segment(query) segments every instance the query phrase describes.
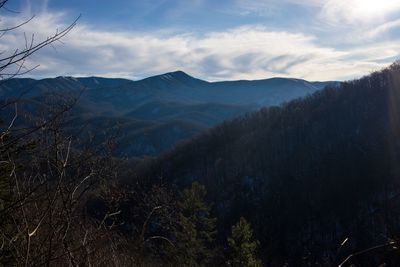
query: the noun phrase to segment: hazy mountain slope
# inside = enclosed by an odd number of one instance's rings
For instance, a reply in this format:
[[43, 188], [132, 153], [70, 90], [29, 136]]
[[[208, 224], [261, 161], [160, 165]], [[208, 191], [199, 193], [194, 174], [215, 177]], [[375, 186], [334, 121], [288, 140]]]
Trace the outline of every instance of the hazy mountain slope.
[[310, 82], [296, 79], [276, 78], [268, 79], [264, 80], [216, 82], [211, 83], [196, 79], [180, 71], [174, 72], [152, 77], [126, 85], [125, 88], [143, 97], [150, 97], [153, 99], [159, 99], [165, 101], [191, 103], [217, 103], [221, 104], [254, 105], [262, 106], [266, 103], [275, 105], [297, 97], [306, 95], [320, 89], [331, 83]]
[[[310, 94], [328, 84], [337, 84], [333, 83], [308, 82], [304, 80], [277, 78], [256, 81], [208, 82], [194, 78], [183, 72], [177, 71], [136, 81], [95, 77], [82, 78], [66, 77], [39, 80], [27, 79], [13, 79], [0, 85], [0, 94], [2, 101], [22, 95], [24, 111], [29, 117], [34, 118], [42, 115], [39, 111], [45, 106], [50, 106], [53, 101], [61, 96], [80, 98], [71, 115], [76, 123], [76, 129], [80, 128], [84, 125], [93, 131], [101, 125], [104, 132], [117, 125], [125, 137], [117, 138], [121, 143], [121, 148], [117, 149], [117, 155], [139, 156], [144, 155], [155, 155], [170, 148], [179, 141], [193, 136], [221, 122], [258, 109], [263, 106], [277, 105], [283, 102]], [[163, 139], [163, 131], [166, 137], [161, 146], [159, 139]], [[179, 127], [175, 126], [178, 121], [182, 122]], [[143, 120], [147, 123], [136, 123]]]
[[[249, 106], [245, 106], [208, 103], [209, 104], [192, 104], [192, 105], [175, 102], [168, 102], [156, 101], [154, 102], [149, 102], [143, 105], [142, 105], [128, 113], [124, 116], [147, 120], [157, 120], [164, 121], [172, 119], [182, 118], [189, 119], [197, 114], [201, 115], [205, 117], [203, 122], [207, 125], [217, 124], [218, 123], [225, 119], [235, 117], [241, 115], [252, 108]], [[202, 121], [202, 117], [197, 119], [193, 118], [193, 120], [198, 120]]]
[[161, 156], [153, 161], [146, 161], [137, 167], [135, 176], [150, 182], [158, 177], [186, 186], [196, 179], [207, 186], [211, 203], [215, 203], [215, 214], [219, 215], [219, 230], [223, 232], [242, 215], [250, 219], [263, 246], [266, 258], [270, 260], [293, 259], [292, 266], [302, 266], [304, 259], [315, 261], [329, 254], [334, 260], [338, 255], [337, 247], [346, 238], [350, 239], [343, 251], [347, 254], [382, 243], [400, 231], [398, 222], [400, 218], [400, 187], [398, 181], [400, 173], [400, 65], [393, 65], [392, 67], [358, 80], [344, 83], [338, 88], [323, 90], [303, 99], [293, 101], [280, 107], [267, 108], [223, 124]]

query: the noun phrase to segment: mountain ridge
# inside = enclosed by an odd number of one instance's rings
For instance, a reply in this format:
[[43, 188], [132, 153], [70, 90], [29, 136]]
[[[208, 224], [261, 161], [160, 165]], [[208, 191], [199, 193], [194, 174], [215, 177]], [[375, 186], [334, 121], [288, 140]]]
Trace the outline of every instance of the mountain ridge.
[[121, 80], [133, 82], [137, 82], [149, 79], [154, 78], [171, 75], [175, 78], [184, 77], [193, 79], [201, 81], [208, 83], [213, 83], [236, 82], [242, 82], [242, 81], [246, 82], [265, 81], [277, 79], [286, 80], [304, 81], [313, 83], [317, 83], [321, 82], [324, 83], [328, 82], [328, 83], [332, 82], [333, 83], [340, 82], [342, 81], [329, 80], [325, 81], [317, 80], [308, 80], [300, 78], [276, 76], [267, 78], [253, 79], [241, 79], [209, 81], [207, 79], [203, 79], [197, 78], [189, 73], [182, 70], [175, 70], [167, 72], [153, 75], [135, 80], [135, 79], [112, 77], [99, 76], [95, 75], [91, 76], [60, 76], [40, 78], [34, 78], [30, 77], [26, 78], [15, 78], [10, 80], [25, 80], [42, 81], [48, 79], [52, 79], [63, 78], [80, 80], [87, 79], [102, 79], [117, 80]]
[[[116, 150], [117, 156], [129, 151], [128, 156], [138, 156], [149, 155], [148, 151], [153, 151], [150, 155], [155, 155], [172, 147], [179, 141], [192, 137], [215, 125], [256, 110], [265, 106], [279, 105], [287, 101], [308, 95], [327, 86], [336, 86], [338, 82], [320, 82], [314, 83], [299, 79], [287, 78], [273, 78], [261, 80], [250, 80], [209, 82], [193, 77], [182, 71], [174, 71], [150, 77], [136, 81], [126, 79], [97, 77], [76, 77], [62, 76], [38, 80], [30, 79], [14, 79], [0, 83], [0, 98], [5, 100], [22, 97], [27, 115], [37, 117], [42, 115], [33, 112], [42, 109], [58, 97], [68, 96], [79, 100], [71, 113], [78, 125], [87, 124], [93, 133], [100, 124], [102, 129], [115, 128], [111, 125], [118, 125], [127, 137], [118, 137], [118, 141], [122, 148]], [[165, 132], [171, 144], [159, 146], [158, 139], [163, 137], [162, 132]], [[143, 136], [137, 133], [145, 133], [147, 128], [147, 138], [139, 144], [137, 140], [144, 140]], [[44, 101], [50, 102], [43, 106], [39, 103]], [[177, 125], [180, 130], [175, 132]], [[176, 123], [180, 121], [186, 123]]]

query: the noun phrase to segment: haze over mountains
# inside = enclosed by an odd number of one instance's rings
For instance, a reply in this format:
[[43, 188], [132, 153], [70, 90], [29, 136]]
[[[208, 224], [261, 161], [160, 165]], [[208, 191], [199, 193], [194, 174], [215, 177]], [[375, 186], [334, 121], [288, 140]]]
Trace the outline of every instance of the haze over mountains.
[[40, 80], [28, 79], [12, 79], [0, 85], [0, 95], [2, 99], [10, 99], [21, 96], [24, 101], [25, 109], [32, 115], [43, 103], [43, 99], [51, 98], [55, 95], [67, 95], [79, 98], [71, 117], [72, 126], [71, 131], [81, 130], [82, 127], [101, 141], [108, 135], [118, 132], [116, 140], [117, 144], [116, 155], [137, 156], [156, 155], [172, 147], [181, 140], [192, 137], [222, 122], [266, 106], [278, 105], [289, 100], [308, 95], [329, 85], [337, 86], [338, 82], [310, 82], [298, 79], [278, 78], [250, 81], [209, 82], [195, 78], [181, 71], [177, 71], [136, 81], [95, 77], [82, 78], [66, 77], [49, 78]]

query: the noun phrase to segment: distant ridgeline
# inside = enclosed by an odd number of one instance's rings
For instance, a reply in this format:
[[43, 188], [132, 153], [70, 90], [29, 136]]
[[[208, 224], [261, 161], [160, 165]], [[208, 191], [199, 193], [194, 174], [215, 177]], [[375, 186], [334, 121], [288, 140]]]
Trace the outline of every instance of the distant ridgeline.
[[[0, 100], [20, 99], [18, 106], [19, 115], [16, 123], [21, 125], [33, 123], [38, 120], [43, 120], [47, 113], [45, 110], [52, 107], [55, 102], [59, 103], [64, 97], [68, 103], [79, 97], [78, 101], [69, 114], [69, 121], [67, 131], [80, 134], [84, 137], [99, 143], [108, 138], [113, 138], [116, 144], [115, 155], [119, 156], [140, 157], [146, 155], [156, 155], [171, 148], [179, 141], [190, 138], [222, 122], [258, 109], [265, 106], [277, 105], [290, 100], [308, 95], [328, 85], [337, 86], [338, 82], [308, 82], [303, 80], [278, 78], [254, 81], [208, 82], [194, 78], [183, 72], [178, 71], [137, 81], [93, 77], [87, 78], [59, 77], [51, 79], [36, 80], [30, 79], [13, 79], [0, 84]], [[14, 106], [10, 106], [5, 117], [11, 119], [14, 115]]]
[[[159, 179], [185, 187], [195, 180], [204, 184], [208, 190], [210, 203], [214, 203], [214, 214], [218, 215], [219, 233], [222, 237], [232, 224], [242, 216], [249, 219], [255, 230], [255, 235], [260, 241], [265, 262], [291, 262], [295, 266], [314, 266], [302, 264], [309, 262], [318, 262], [322, 264], [324, 259], [332, 261], [337, 258], [338, 253], [343, 253], [342, 257], [385, 243], [400, 237], [400, 65], [394, 64], [389, 68], [357, 80], [342, 83], [339, 88], [327, 88], [302, 99], [292, 101], [280, 107], [265, 108], [216, 127], [154, 160], [145, 160], [136, 169], [136, 177], [149, 183]], [[307, 82], [295, 80], [269, 80], [254, 83], [270, 83], [302, 86]], [[285, 94], [288, 99], [295, 92], [309, 92], [304, 89], [291, 89], [285, 86], [270, 91], [277, 92], [293, 92]], [[274, 97], [257, 98], [264, 104], [272, 104], [285, 100], [274, 93]], [[373, 256], [356, 266], [373, 266]], [[348, 242], [338, 251], [339, 245], [347, 238]], [[263, 90], [255, 89], [255, 96]], [[235, 82], [236, 86], [246, 82]], [[242, 94], [244, 98], [251, 94]], [[271, 87], [265, 86], [267, 92]]]

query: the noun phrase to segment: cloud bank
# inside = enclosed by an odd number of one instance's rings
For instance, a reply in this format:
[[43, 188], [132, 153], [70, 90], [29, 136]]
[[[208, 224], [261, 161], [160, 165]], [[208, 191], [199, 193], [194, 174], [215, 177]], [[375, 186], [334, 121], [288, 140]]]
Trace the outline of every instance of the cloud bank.
[[[275, 76], [304, 78], [310, 80], [341, 80], [354, 78], [379, 69], [396, 59], [400, 50], [400, 44], [390, 42], [367, 45], [359, 45], [355, 48], [340, 49], [319, 44], [318, 38], [312, 35], [272, 29], [258, 25], [242, 26], [222, 31], [200, 34], [186, 33], [140, 32], [124, 31], [120, 29], [113, 31], [105, 31], [89, 24], [79, 23], [62, 41], [35, 54], [28, 63], [32, 66], [40, 64], [39, 68], [31, 75], [38, 77], [56, 76], [60, 75], [122, 77], [137, 79], [152, 75], [180, 69], [198, 77], [210, 80], [259, 79]], [[23, 43], [23, 34], [35, 34], [35, 40], [41, 40], [53, 34], [56, 30], [67, 27], [65, 14], [43, 12], [28, 24], [15, 31], [4, 36], [0, 45], [1, 51], [12, 51]], [[18, 24], [17, 18], [10, 17], [0, 21], [0, 27]], [[377, 30], [371, 35], [375, 36], [389, 28], [397, 26], [396, 22]]]

